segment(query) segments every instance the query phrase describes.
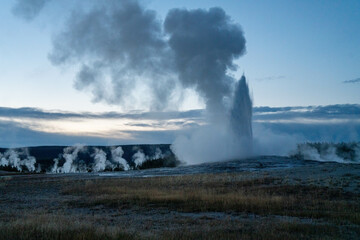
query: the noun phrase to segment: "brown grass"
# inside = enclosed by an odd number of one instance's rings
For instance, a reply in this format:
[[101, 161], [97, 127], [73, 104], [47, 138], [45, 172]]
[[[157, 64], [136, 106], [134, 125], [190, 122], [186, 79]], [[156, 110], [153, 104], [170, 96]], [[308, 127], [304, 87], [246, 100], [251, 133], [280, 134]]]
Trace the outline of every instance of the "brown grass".
[[336, 221], [348, 221], [360, 225], [360, 199], [358, 195], [344, 192], [340, 189], [308, 185], [286, 185], [278, 184], [280, 179], [267, 177], [251, 179], [250, 180], [238, 174], [220, 174], [216, 175], [206, 175], [144, 178], [130, 179], [107, 179], [80, 181], [64, 188], [62, 194], [81, 196], [75, 201], [70, 201], [69, 206], [86, 207], [100, 205], [115, 208], [130, 208], [134, 206], [149, 208], [166, 208], [189, 212], [219, 211], [224, 212], [246, 212], [264, 215], [270, 214], [311, 218], [324, 218]]
[[30, 216], [27, 214], [22, 218], [15, 221], [4, 222], [0, 222], [0, 240], [7, 240], [11, 239], [28, 240], [32, 239], [41, 240], [48, 240], [52, 239], [65, 240], [80, 240], [87, 239], [91, 240], [112, 239], [137, 239], [135, 235], [127, 233], [119, 228], [109, 228], [99, 227], [86, 221], [79, 221], [79, 219], [58, 214], [41, 213], [40, 215], [33, 214]]
[[[102, 225], [100, 226], [90, 222], [85, 219], [81, 219], [58, 214], [42, 213], [38, 215], [27, 215], [23, 218], [15, 221], [6, 223], [1, 222], [0, 227], [0, 240], [16, 239], [23, 240], [29, 240], [33, 239], [42, 240], [49, 240], [53, 239], [64, 240], [88, 240], [143, 239], [156, 239], [165, 240], [180, 239], [184, 240], [193, 239], [269, 239], [277, 240], [306, 239], [350, 239], [352, 235], [346, 234], [338, 227], [326, 224], [322, 225], [306, 223], [286, 222], [261, 222], [257, 224], [241, 223], [234, 223], [224, 220], [221, 227], [210, 226], [207, 228], [199, 228], [195, 230], [190, 230], [185, 227], [170, 231], [165, 228], [159, 235], [152, 236], [130, 233], [118, 226], [107, 227]], [[352, 234], [360, 235], [360, 229], [352, 227]]]
[[[319, 179], [306, 178], [296, 179], [289, 177], [279, 178], [260, 173], [235, 173], [233, 174], [210, 174], [186, 176], [139, 178], [96, 178], [85, 180], [81, 177], [66, 175], [56, 177], [41, 175], [24, 178], [11, 177], [0, 179], [0, 240], [7, 239], [126, 239], [273, 239], [360, 239], [360, 201], [359, 194], [344, 191], [335, 184], [340, 178], [334, 177], [334, 184], [325, 178], [322, 185]], [[357, 183], [355, 178], [353, 184]]]
[[207, 231], [200, 231], [190, 232], [182, 230], [183, 231], [169, 231], [164, 233], [161, 237], [162, 239], [171, 240], [206, 239], [210, 240], [225, 239], [240, 239], [245, 240], [249, 239], [266, 240], [270, 239], [275, 240], [284, 240], [307, 239], [346, 239], [339, 229], [326, 225], [299, 224], [297, 223], [280, 223], [275, 224], [271, 223], [263, 224], [257, 226], [243, 226], [235, 230], [230, 230], [232, 229], [218, 231], [214, 230]]

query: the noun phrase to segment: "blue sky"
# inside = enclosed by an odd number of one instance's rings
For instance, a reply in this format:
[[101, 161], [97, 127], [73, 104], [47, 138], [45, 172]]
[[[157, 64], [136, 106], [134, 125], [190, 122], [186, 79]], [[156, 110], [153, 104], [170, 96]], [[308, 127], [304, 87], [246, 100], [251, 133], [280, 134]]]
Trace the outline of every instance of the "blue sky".
[[[191, 0], [145, 0], [141, 2], [148, 8], [156, 11], [160, 19], [164, 19], [171, 8], [184, 8], [188, 9], [218, 7], [223, 8], [233, 21], [241, 25], [246, 39], [246, 54], [235, 60], [239, 67], [237, 71], [230, 73], [238, 78], [245, 72], [253, 95], [254, 105], [275, 107], [344, 104], [360, 104], [360, 98], [360, 57], [360, 0], [336, 1], [332, 0], [316, 1], [275, 0], [271, 1], [244, 0]], [[119, 105], [109, 105], [102, 102], [94, 103], [89, 93], [74, 89], [75, 68], [71, 66], [54, 66], [47, 57], [52, 48], [52, 39], [59, 32], [74, 6], [80, 2], [66, 0], [50, 2], [33, 21], [27, 21], [14, 15], [12, 9], [17, 1], [6, 0], [1, 2], [0, 13], [0, 82], [1, 86], [0, 107], [9, 108], [17, 108], [28, 107], [42, 109], [47, 112], [107, 112], [111, 111], [122, 112], [141, 110], [136, 108], [123, 110]], [[71, 133], [76, 127], [53, 122], [38, 126], [22, 120], [14, 121], [8, 118], [2, 120], [0, 131], [9, 131], [8, 126], [20, 126], [27, 131], [38, 131], [42, 128], [46, 128], [43, 134], [61, 134], [69, 142], [78, 141], [90, 131], [85, 124], [78, 140], [71, 138]], [[190, 90], [185, 97], [184, 102], [174, 107], [173, 111], [179, 110], [184, 111], [204, 108], [203, 100]], [[169, 142], [177, 128], [175, 123], [173, 130], [168, 124], [169, 134], [156, 130], [157, 142]], [[97, 136], [90, 134], [88, 141], [96, 143], [102, 142], [107, 135]], [[142, 134], [138, 141], [151, 141], [150, 135]], [[9, 146], [29, 144], [13, 140]], [[132, 128], [130, 132], [140, 130]], [[147, 134], [152, 129], [145, 129]], [[17, 140], [21, 137], [15, 134]], [[359, 139], [356, 136], [350, 139]], [[113, 144], [116, 140], [108, 142]], [[41, 135], [43, 140], [46, 136]]]
[[[207, 8], [215, 6], [222, 7], [233, 20], [241, 25], [245, 33], [247, 53], [238, 60], [239, 70], [233, 74], [238, 77], [245, 71], [252, 90], [255, 106], [297, 106], [354, 103], [360, 103], [360, 83], [344, 84], [343, 81], [360, 78], [360, 1], [208, 1], [147, 1], [143, 2], [148, 8], [156, 10], [162, 19], [170, 8]], [[51, 49], [51, 39], [66, 18], [69, 10], [65, 6], [49, 5], [33, 22], [27, 22], [13, 15], [11, 10], [15, 1], [6, 0], [1, 3], [0, 16], [0, 64], [2, 93], [0, 97], [1, 105], [7, 107], [37, 107], [47, 109], [58, 109], [72, 111], [97, 111], [118, 110], [118, 106], [111, 106], [101, 103], [92, 104], [90, 95], [73, 89], [74, 70], [70, 68], [60, 68], [52, 66], [47, 57]], [[190, 108], [202, 108], [201, 104], [186, 104]]]

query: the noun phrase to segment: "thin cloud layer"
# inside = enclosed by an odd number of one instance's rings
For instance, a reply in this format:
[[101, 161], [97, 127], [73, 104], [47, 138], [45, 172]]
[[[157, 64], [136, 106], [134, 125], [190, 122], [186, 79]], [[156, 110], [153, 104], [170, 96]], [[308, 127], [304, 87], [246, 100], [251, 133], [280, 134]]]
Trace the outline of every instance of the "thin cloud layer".
[[351, 83], [360, 83], [360, 78], [355, 78], [357, 79], [347, 80], [346, 80], [342, 82], [346, 84]]
[[50, 0], [16, 0], [16, 4], [14, 6], [12, 10], [14, 15], [15, 15], [28, 21], [30, 21], [34, 19], [41, 11], [44, 7]]
[[[0, 147], [40, 145], [71, 145], [75, 143], [102, 145], [139, 143], [172, 143], [177, 135], [190, 133], [194, 130], [207, 124], [204, 115], [204, 110], [195, 110], [183, 112], [144, 112], [128, 114], [123, 114], [114, 112], [100, 114], [45, 111], [40, 109], [28, 108], [13, 109], [2, 107], [0, 111], [0, 133], [1, 137]], [[328, 106], [290, 107], [273, 108], [269, 107], [254, 107], [254, 135], [265, 137], [269, 135], [284, 136], [292, 136], [297, 142], [312, 141], [359, 141], [360, 137], [360, 105], [332, 105]], [[106, 124], [96, 124], [97, 121], [106, 122]], [[95, 127], [101, 125], [101, 130]]]

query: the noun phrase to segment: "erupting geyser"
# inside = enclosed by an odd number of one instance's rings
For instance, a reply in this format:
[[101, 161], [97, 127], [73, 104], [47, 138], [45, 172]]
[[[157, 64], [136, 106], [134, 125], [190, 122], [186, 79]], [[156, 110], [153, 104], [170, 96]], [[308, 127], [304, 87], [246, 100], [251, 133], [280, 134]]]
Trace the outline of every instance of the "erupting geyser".
[[[112, 105], [118, 104], [125, 109], [138, 108], [160, 111], [175, 108], [183, 99], [183, 90], [195, 90], [206, 105], [206, 124], [174, 140], [172, 148], [179, 159], [185, 162], [194, 163], [223, 160], [248, 156], [252, 141], [251, 117], [252, 105], [245, 77], [237, 83], [232, 108], [225, 104], [231, 97], [235, 80], [229, 72], [237, 71], [235, 60], [246, 53], [246, 40], [241, 26], [232, 20], [222, 8], [216, 7], [208, 9], [194, 9], [174, 8], [168, 12], [163, 22], [159, 21], [157, 13], [142, 6], [139, 0], [110, 0], [105, 2], [95, 1], [81, 11], [76, 11], [70, 16], [63, 29], [54, 36], [53, 49], [48, 57], [54, 65], [74, 65], [78, 68], [74, 86], [79, 90], [89, 91], [93, 96], [95, 102], [103, 101]], [[142, 163], [144, 156], [139, 152], [134, 158], [135, 163]], [[40, 4], [36, 10], [41, 9], [44, 4]], [[103, 156], [98, 161], [103, 164]]]
[[250, 148], [252, 144], [252, 101], [249, 93], [249, 89], [246, 80], [245, 76], [243, 75], [240, 80], [236, 84], [232, 107], [230, 111], [230, 126], [236, 138], [245, 144], [249, 144]]

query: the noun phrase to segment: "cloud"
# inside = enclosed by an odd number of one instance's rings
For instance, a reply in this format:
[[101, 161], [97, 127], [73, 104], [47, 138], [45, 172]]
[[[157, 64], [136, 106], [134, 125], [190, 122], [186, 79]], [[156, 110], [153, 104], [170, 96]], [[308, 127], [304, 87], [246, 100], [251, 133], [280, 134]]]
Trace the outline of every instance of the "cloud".
[[6, 121], [0, 121], [0, 135], [2, 136], [0, 139], [0, 147], [20, 147], [33, 146], [56, 145], [64, 146], [69, 145], [73, 145], [77, 143], [85, 143], [89, 145], [106, 145], [110, 143], [114, 143], [117, 141], [114, 139], [106, 139], [97, 137], [69, 135], [63, 134], [50, 133], [39, 131], [29, 129], [28, 127], [18, 123]]
[[[176, 135], [190, 133], [202, 126], [206, 127], [206, 123], [203, 110], [195, 110], [183, 112], [143, 112], [123, 114], [114, 112], [101, 114], [46, 111], [34, 108], [21, 108], [17, 109], [0, 107], [0, 147], [39, 145], [71, 145], [77, 143], [96, 145], [127, 144], [136, 143], [172, 143]], [[254, 136], [267, 140], [266, 136], [278, 136], [276, 141], [293, 143], [289, 136], [293, 136], [297, 142], [310, 141], [360, 141], [360, 105], [344, 105], [315, 106], [303, 107], [255, 107], [253, 119]], [[107, 121], [105, 125], [112, 129], [97, 130], [96, 134], [84, 131], [79, 134], [80, 128], [84, 125], [90, 129], [97, 125], [92, 121]], [[56, 132], [52, 130], [65, 123], [77, 131]], [[126, 119], [128, 120], [122, 125], [118, 125]]]
[[360, 141], [360, 122], [332, 123], [326, 123], [326, 122], [319, 124], [306, 123], [308, 124], [294, 122], [290, 123], [269, 123], [263, 122], [261, 123], [254, 123], [254, 129], [256, 125], [257, 126], [261, 126], [263, 128], [271, 130], [274, 134], [281, 135], [285, 134], [293, 136], [301, 142], [307, 141], [314, 142], [339, 142]]
[[19, 118], [42, 119], [67, 119], [71, 118], [90, 119], [135, 119], [152, 120], [156, 120], [185, 119], [203, 119], [204, 110], [192, 110], [179, 112], [175, 111], [163, 112], [130, 112], [126, 113], [112, 112], [99, 113], [99, 114], [84, 112], [77, 113], [73, 112], [57, 111], [47, 111], [37, 108], [14, 108], [0, 107], [0, 117], [13, 118]]
[[298, 119], [321, 120], [325, 120], [329, 122], [333, 119], [359, 120], [360, 109], [360, 105], [356, 104], [341, 104], [337, 105], [319, 106], [297, 107], [254, 107], [254, 121], [269, 121], [273, 120], [276, 121], [285, 120], [289, 120], [298, 121]]
[[[145, 120], [154, 120], [163, 121], [181, 119], [200, 121], [204, 121], [205, 117], [205, 113], [203, 109], [185, 111], [153, 112], [131, 112], [127, 113], [111, 112], [97, 113], [79, 112], [47, 111], [36, 108], [14, 108], [0, 107], [0, 117], [12, 118], [47, 119], [68, 119], [72, 118], [83, 119], [122, 119]], [[360, 111], [360, 104], [340, 104], [338, 105], [317, 106], [297, 107], [254, 107], [253, 110], [254, 114], [253, 118], [255, 121], [264, 120], [283, 120], [303, 118], [314, 119], [323, 119], [327, 120], [332, 119], [359, 119]]]
[[346, 84], [351, 83], [360, 83], [360, 78], [355, 78], [357, 79], [347, 80], [346, 80], [342, 82]]
[[[166, 131], [115, 131], [103, 137], [98, 137], [86, 135], [69, 134], [55, 133], [51, 133], [37, 130], [33, 130], [22, 124], [14, 122], [0, 120], [0, 135], [2, 136], [0, 139], [0, 147], [16, 147], [39, 146], [50, 146], [48, 145], [66, 146], [78, 144], [93, 145], [115, 145], [138, 144], [142, 143], [147, 144], [166, 143], [170, 143], [174, 138], [176, 131], [170, 130]], [[129, 137], [120, 137], [122, 136], [131, 136]]]
[[283, 75], [280, 75], [276, 76], [270, 76], [258, 78], [253, 79], [256, 81], [269, 81], [278, 80], [286, 78], [287, 77]]
[[41, 11], [44, 7], [50, 0], [16, 0], [16, 4], [14, 6], [12, 10], [14, 15], [15, 15], [29, 21], [33, 20]]

